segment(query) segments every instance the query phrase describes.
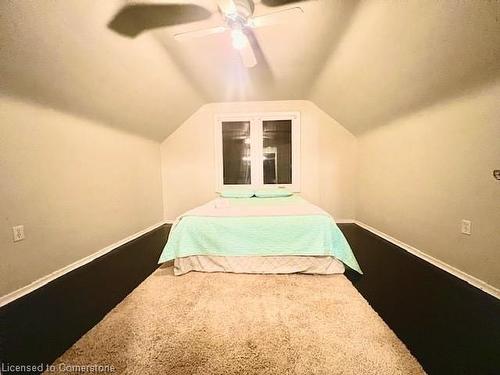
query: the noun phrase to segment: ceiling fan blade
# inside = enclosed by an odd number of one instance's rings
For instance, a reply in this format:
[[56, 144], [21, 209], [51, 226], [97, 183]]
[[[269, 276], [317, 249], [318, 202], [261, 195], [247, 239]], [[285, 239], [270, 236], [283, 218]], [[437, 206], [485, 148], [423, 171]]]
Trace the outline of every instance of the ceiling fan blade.
[[243, 47], [238, 49], [238, 51], [242, 59], [243, 65], [248, 68], [251, 68], [257, 65], [257, 59], [254, 52], [253, 48], [247, 38], [247, 42]]
[[120, 10], [108, 24], [108, 28], [122, 35], [129, 37], [135, 37], [144, 31], [161, 27], [175, 25], [203, 20], [208, 18], [212, 15], [208, 10], [200, 6], [192, 4], [129, 4], [120, 9]]
[[254, 17], [249, 20], [249, 24], [252, 28], [256, 28], [268, 26], [277, 24], [286, 23], [291, 23], [298, 17], [302, 16], [305, 12], [299, 7], [295, 7], [270, 13], [260, 16]]
[[261, 3], [265, 5], [265, 6], [274, 7], [291, 4], [294, 3], [305, 1], [308, 1], [306, 0], [261, 0]]
[[206, 36], [214, 34], [219, 34], [224, 32], [228, 29], [227, 28], [223, 26], [219, 26], [210, 28], [203, 29], [190, 31], [174, 34], [174, 38], [179, 41], [197, 38]]
[[249, 45], [248, 49], [250, 49], [255, 59], [255, 63], [250, 60], [244, 65], [250, 67], [251, 63], [256, 64], [253, 68], [248, 70], [249, 75], [258, 82], [264, 82], [268, 85], [274, 81], [273, 73], [265, 55], [252, 29], [248, 28], [245, 31], [245, 35], [250, 45]]
[[257, 82], [268, 84], [271, 84], [274, 80], [273, 73], [266, 57], [252, 29], [248, 28], [244, 31], [256, 60], [257, 65], [252, 69], [249, 70], [250, 76]]

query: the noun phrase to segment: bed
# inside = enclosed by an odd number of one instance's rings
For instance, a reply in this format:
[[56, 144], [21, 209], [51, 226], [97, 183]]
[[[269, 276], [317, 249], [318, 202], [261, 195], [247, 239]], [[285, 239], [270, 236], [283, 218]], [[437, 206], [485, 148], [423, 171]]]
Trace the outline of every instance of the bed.
[[174, 259], [174, 274], [181, 275], [191, 271], [251, 273], [296, 273], [329, 274], [343, 273], [346, 266], [362, 274], [362, 272], [347, 241], [331, 216], [326, 212], [297, 195], [287, 197], [265, 198], [217, 198], [182, 215], [176, 220], [171, 230], [168, 241], [159, 259], [160, 264]]

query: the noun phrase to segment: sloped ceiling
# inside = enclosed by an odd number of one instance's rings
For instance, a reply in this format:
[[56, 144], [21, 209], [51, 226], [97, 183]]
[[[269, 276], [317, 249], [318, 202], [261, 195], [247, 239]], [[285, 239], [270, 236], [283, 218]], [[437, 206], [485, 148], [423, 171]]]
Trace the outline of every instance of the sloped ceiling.
[[124, 38], [110, 31], [106, 25], [124, 3], [111, 0], [0, 0], [0, 94], [19, 97], [92, 119], [110, 126], [140, 134], [151, 139], [161, 140], [200, 107], [205, 101], [186, 76], [179, 68], [172, 57], [158, 41], [148, 34], [141, 35], [134, 39]]
[[314, 82], [309, 98], [354, 133], [358, 134], [373, 127], [382, 125], [394, 119], [453, 96], [461, 96], [500, 77], [500, 1], [410, 0], [390, 1], [367, 1], [360, 3], [340, 41], [327, 60], [321, 73]]
[[204, 103], [255, 100], [310, 99], [356, 135], [433, 103], [475, 89], [500, 77], [500, 1], [411, 0], [362, 1], [348, 0], [310, 0], [277, 7], [278, 1], [256, 1], [256, 15], [300, 5], [305, 14], [295, 22], [257, 29], [255, 33], [267, 62], [245, 70], [232, 47], [227, 33], [179, 43], [172, 38], [174, 33], [222, 24], [215, 0], [183, 1], [153, 1], [160, 4], [195, 3], [210, 12], [210, 17], [201, 21], [169, 26], [140, 34], [134, 38], [119, 35], [106, 27], [125, 3], [120, 1], [76, 0], [2, 0], [0, 6], [0, 93], [20, 97], [83, 116], [157, 140], [162, 140]]

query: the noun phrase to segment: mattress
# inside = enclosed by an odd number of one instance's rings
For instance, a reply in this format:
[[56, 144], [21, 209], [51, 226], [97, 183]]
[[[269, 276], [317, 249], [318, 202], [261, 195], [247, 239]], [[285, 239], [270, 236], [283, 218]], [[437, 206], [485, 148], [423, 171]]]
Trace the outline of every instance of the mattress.
[[241, 273], [264, 274], [286, 274], [293, 273], [316, 274], [342, 274], [345, 270], [343, 263], [333, 257], [327, 256], [220, 256], [209, 256], [198, 255], [185, 257], [176, 258], [174, 262], [174, 275], [182, 275], [191, 271], [208, 272], [222, 272]]

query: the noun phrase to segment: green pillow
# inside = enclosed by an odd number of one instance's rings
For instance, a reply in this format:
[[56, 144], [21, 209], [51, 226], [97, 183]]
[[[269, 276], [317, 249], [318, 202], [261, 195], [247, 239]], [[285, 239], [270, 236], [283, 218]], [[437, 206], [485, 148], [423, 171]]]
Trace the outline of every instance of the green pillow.
[[263, 189], [255, 191], [255, 196], [261, 198], [286, 197], [293, 195], [293, 193], [288, 190], [284, 188], [266, 188], [268, 189]]
[[231, 189], [225, 189], [220, 192], [221, 197], [230, 198], [249, 198], [253, 197], [255, 193], [253, 190], [247, 189], [240, 189], [235, 188]]

